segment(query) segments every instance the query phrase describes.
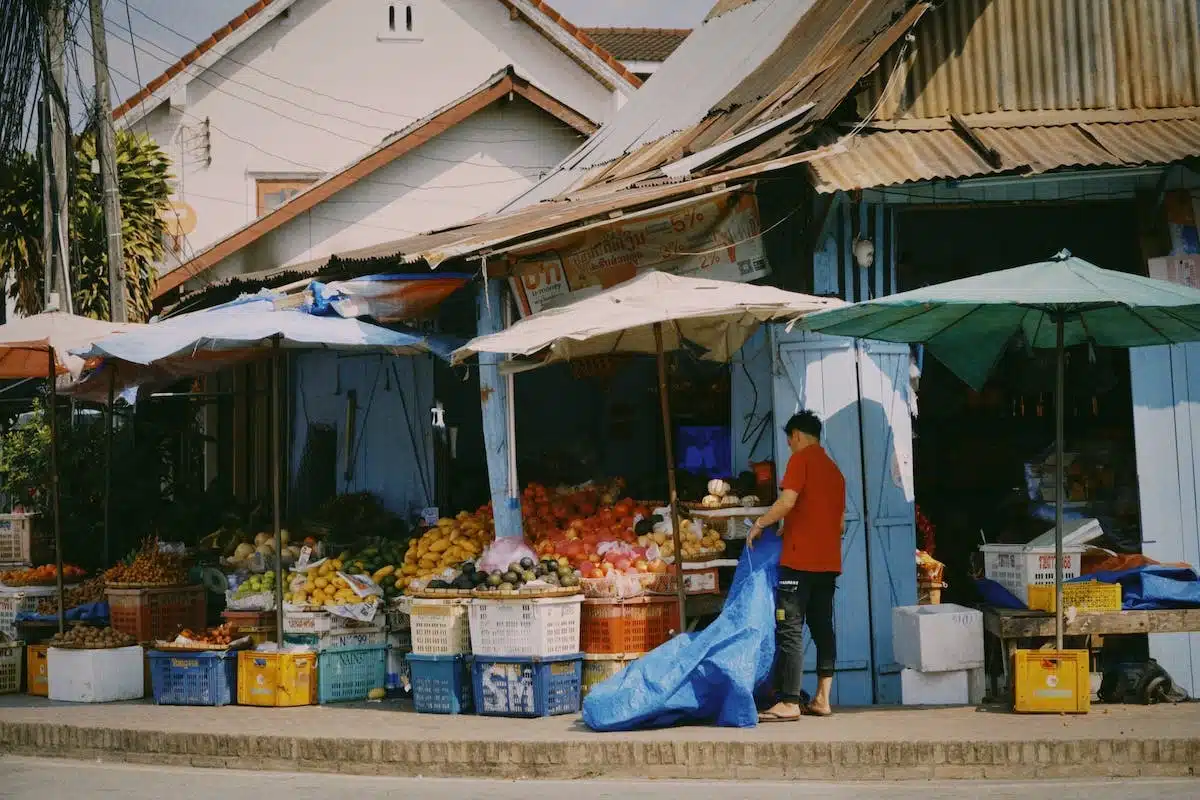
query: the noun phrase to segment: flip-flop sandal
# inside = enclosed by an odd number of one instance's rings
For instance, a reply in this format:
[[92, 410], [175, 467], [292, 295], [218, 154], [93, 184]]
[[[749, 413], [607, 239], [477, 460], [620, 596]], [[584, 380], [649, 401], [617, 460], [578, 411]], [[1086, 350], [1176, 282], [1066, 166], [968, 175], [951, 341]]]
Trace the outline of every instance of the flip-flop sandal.
[[825, 712], [821, 712], [814, 709], [810, 706], [802, 706], [801, 714], [804, 716], [823, 717], [831, 717], [833, 714], [832, 710]]
[[789, 722], [798, 721], [803, 714], [798, 714], [794, 716], [787, 715], [783, 715], [773, 712], [768, 711], [758, 714], [758, 722], [763, 723], [768, 723]]

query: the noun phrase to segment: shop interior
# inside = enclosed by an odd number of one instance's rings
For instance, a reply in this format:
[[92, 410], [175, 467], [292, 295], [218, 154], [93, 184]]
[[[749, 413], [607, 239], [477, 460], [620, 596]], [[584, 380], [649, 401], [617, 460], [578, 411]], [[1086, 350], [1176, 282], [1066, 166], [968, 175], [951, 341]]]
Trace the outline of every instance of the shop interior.
[[[918, 416], [914, 423], [916, 495], [919, 508], [935, 529], [931, 537], [918, 533], [918, 548], [933, 547], [935, 557], [946, 565], [943, 602], [973, 603], [979, 600], [972, 578], [982, 573], [977, 549], [980, 543], [1023, 544], [1055, 526], [1055, 491], [1053, 475], [1055, 358], [1052, 352], [1035, 352], [1016, 344], [1006, 354], [983, 392], [974, 392], [932, 357], [917, 351], [923, 369], [918, 388]], [[1142, 272], [1135, 210], [1131, 202], [940, 208], [915, 207], [898, 215], [901, 291], [1043, 260], [1063, 248], [1106, 269]], [[1093, 544], [1117, 553], [1138, 553], [1141, 542], [1128, 351], [1078, 347], [1068, 351], [1065, 406], [1067, 519], [1098, 518], [1105, 536]]]

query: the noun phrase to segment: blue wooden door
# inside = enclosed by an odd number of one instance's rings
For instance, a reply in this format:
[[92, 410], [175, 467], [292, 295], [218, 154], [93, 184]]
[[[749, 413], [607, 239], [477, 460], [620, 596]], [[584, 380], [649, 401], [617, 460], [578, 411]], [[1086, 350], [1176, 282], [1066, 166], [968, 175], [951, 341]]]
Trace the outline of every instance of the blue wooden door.
[[[1200, 343], [1180, 346], [1146, 348], [1130, 351], [1131, 375], [1144, 554], [1159, 561], [1200, 564]], [[1176, 681], [1194, 697], [1200, 689], [1200, 634], [1151, 634], [1150, 651]]]
[[860, 340], [858, 362], [862, 427], [867, 549], [871, 610], [872, 649], [875, 674], [875, 703], [896, 704], [901, 702], [899, 676], [902, 666], [894, 660], [892, 642], [892, 608], [917, 604], [916, 571], [914, 561], [916, 543], [914, 494], [912, 421], [909, 404], [910, 349], [907, 345]]
[[[774, 375], [775, 447], [777, 470], [781, 478], [789, 453], [781, 427], [792, 414], [803, 408], [814, 411], [825, 422], [823, 444], [845, 476], [847, 485], [846, 529], [843, 541], [843, 575], [839, 581], [835, 604], [835, 622], [838, 650], [832, 701], [839, 705], [868, 705], [874, 701], [870, 615], [860, 428], [856, 346], [854, 340], [808, 333], [788, 333], [776, 326]], [[807, 673], [806, 686], [810, 693], [815, 690], [815, 652], [806, 634], [805, 668]]]

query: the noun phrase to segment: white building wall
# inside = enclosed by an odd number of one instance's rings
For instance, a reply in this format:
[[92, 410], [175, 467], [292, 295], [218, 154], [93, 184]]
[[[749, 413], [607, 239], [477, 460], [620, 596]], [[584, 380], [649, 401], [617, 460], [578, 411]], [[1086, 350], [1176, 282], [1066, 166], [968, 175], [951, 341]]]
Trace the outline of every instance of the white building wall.
[[[413, 0], [393, 3], [371, 0], [298, 0], [284, 17], [273, 20], [173, 96], [170, 109], [159, 107], [142, 122], [129, 115], [125, 123], [134, 130], [148, 130], [172, 157], [183, 198], [196, 212], [196, 226], [175, 262], [182, 261], [252, 220], [256, 214], [256, 178], [320, 177], [337, 170], [379, 144], [385, 137], [473, 90], [494, 73], [510, 64], [539, 87], [597, 123], [615, 113], [619, 98], [524, 21], [512, 19], [498, 0]], [[483, 170], [490, 180], [506, 178], [515, 170], [532, 180], [559, 158], [548, 154], [544, 160], [520, 161], [521, 168]], [[491, 138], [514, 139], [528, 130], [512, 131], [496, 120]], [[388, 30], [388, 6], [396, 6], [397, 31]], [[406, 7], [413, 11], [413, 31], [405, 30]], [[563, 124], [546, 116], [543, 124], [560, 130]]]
[[272, 267], [298, 263], [442, 227], [491, 212], [514, 194], [531, 186], [535, 180], [526, 166], [557, 163], [579, 144], [581, 137], [528, 102], [519, 97], [513, 101], [499, 101], [446, 132], [279, 227], [215, 267], [205, 277], [210, 280]]

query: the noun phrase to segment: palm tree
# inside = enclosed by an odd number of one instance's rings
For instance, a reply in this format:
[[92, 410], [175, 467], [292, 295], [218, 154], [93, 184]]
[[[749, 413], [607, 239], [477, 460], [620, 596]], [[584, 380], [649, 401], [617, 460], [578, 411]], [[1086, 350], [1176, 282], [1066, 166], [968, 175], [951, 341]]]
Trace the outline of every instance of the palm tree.
[[[162, 213], [168, 208], [170, 190], [169, 158], [148, 136], [120, 131], [116, 143], [129, 316], [131, 321], [145, 321], [150, 315], [157, 263], [164, 253], [165, 226]], [[20, 314], [36, 313], [42, 309], [42, 176], [40, 155], [18, 151], [0, 169], [0, 273], [15, 277], [11, 291]], [[107, 260], [100, 178], [90, 170], [95, 154], [95, 137], [90, 133], [77, 137], [71, 206], [72, 298], [74, 312], [107, 320], [109, 313]]]

